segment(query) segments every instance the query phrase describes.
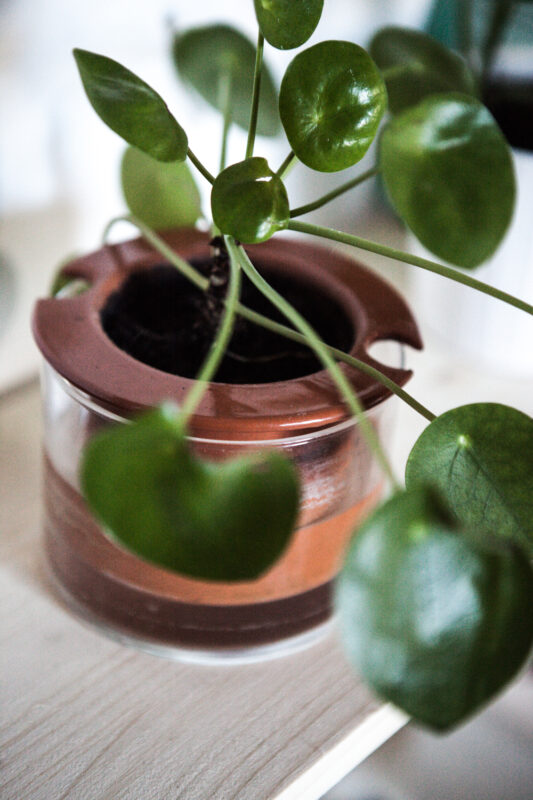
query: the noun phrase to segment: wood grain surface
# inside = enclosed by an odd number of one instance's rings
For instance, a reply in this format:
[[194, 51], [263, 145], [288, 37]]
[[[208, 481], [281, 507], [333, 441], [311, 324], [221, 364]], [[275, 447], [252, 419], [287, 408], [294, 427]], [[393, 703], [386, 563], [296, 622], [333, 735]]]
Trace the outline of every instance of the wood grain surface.
[[305, 651], [260, 664], [233, 666], [203, 666], [166, 661], [121, 645], [74, 618], [52, 591], [40, 545], [40, 413], [37, 385], [33, 384], [8, 395], [0, 401], [0, 456], [1, 652], [0, 793], [2, 800], [261, 800], [317, 799], [404, 723], [403, 717], [389, 706], [379, 706], [346, 664], [334, 632]]

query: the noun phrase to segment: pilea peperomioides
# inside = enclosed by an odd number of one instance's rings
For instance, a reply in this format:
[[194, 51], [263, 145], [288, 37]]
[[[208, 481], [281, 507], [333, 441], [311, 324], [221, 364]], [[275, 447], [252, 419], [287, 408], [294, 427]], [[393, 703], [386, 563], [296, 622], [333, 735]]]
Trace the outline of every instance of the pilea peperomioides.
[[[290, 538], [298, 506], [296, 471], [280, 456], [247, 457], [219, 465], [200, 462], [187, 448], [187, 423], [224, 354], [236, 315], [247, 313], [239, 301], [240, 275], [244, 274], [288, 320], [288, 328], [277, 323], [276, 331], [309, 344], [330, 374], [351, 413], [357, 417], [391, 484], [393, 497], [374, 512], [354, 538], [338, 588], [338, 606], [349, 655], [375, 690], [430, 727], [449, 729], [490, 699], [522, 667], [533, 642], [533, 572], [529, 563], [533, 546], [533, 420], [514, 409], [486, 403], [453, 409], [437, 418], [405, 391], [374, 370], [373, 374], [430, 422], [408, 458], [406, 490], [399, 487], [380, 444], [338, 362], [354, 363], [353, 357], [327, 347], [303, 318], [256, 270], [241, 245], [263, 242], [282, 230], [298, 231], [352, 245], [438, 273], [532, 314], [532, 306], [438, 262], [415, 257], [369, 240], [295, 219], [379, 173], [395, 210], [429, 250], [460, 267], [476, 267], [496, 249], [511, 220], [515, 191], [512, 161], [504, 136], [474, 93], [476, 85], [463, 61], [427, 37], [407, 31], [376, 37], [371, 49], [378, 63], [360, 46], [347, 41], [325, 41], [298, 52], [287, 69], [279, 92], [279, 115], [291, 149], [278, 168], [254, 153], [256, 131], [274, 134], [277, 123], [274, 85], [263, 63], [264, 41], [283, 50], [302, 46], [319, 23], [322, 1], [254, 0], [259, 29], [257, 48], [228, 26], [210, 26], [176, 35], [172, 51], [179, 74], [224, 116], [220, 171], [213, 176], [191, 149], [185, 131], [156, 92], [133, 73], [110, 58], [80, 50], [73, 51], [88, 98], [103, 121], [132, 147], [123, 164], [123, 182], [135, 214], [126, 217], [164, 257], [202, 288], [206, 280], [167, 248], [156, 233], [158, 213], [142, 219], [142, 185], [134, 177], [142, 169], [167, 197], [188, 191], [184, 218], [176, 201], [176, 219], [161, 204], [162, 224], [194, 222], [201, 212], [185, 163], [187, 157], [211, 186], [212, 232], [223, 238], [231, 267], [223, 314], [210, 352], [183, 407], [158, 409], [127, 426], [118, 426], [93, 438], [85, 454], [81, 481], [90, 506], [112, 536], [151, 562], [207, 580], [237, 580], [257, 577], [274, 562]], [[323, 173], [345, 169], [362, 160], [384, 119], [375, 167], [301, 208], [291, 208], [283, 177], [297, 161]], [[247, 126], [248, 138], [242, 162], [225, 166], [227, 137], [232, 124]], [[252, 520], [259, 521], [252, 549], [246, 535]], [[272, 321], [256, 314], [254, 321], [268, 327]], [[385, 118], [389, 88], [391, 117]]]

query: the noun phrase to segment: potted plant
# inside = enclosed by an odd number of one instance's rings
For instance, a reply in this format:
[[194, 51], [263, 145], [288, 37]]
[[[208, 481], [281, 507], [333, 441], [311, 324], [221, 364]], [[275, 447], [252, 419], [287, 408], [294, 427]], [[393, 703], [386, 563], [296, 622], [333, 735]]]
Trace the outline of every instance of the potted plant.
[[[323, 2], [255, 2], [259, 29], [245, 160], [225, 167], [225, 143], [231, 117], [231, 86], [243, 67], [233, 33], [206, 28], [176, 42], [194, 67], [188, 79], [225, 111], [221, 171], [214, 177], [190, 148], [186, 134], [158, 94], [132, 72], [105, 56], [74, 51], [88, 98], [103, 120], [132, 146], [164, 164], [190, 160], [212, 187], [213, 239], [192, 229], [160, 235], [135, 216], [129, 216], [144, 238], [105, 248], [70, 264], [62, 273], [90, 284], [88, 292], [39, 302], [33, 324], [47, 363], [47, 542], [59, 580], [87, 609], [120, 609], [118, 625], [143, 624], [190, 631], [189, 645], [201, 629], [230, 633], [246, 631], [249, 645], [271, 625], [282, 637], [295, 632], [293, 620], [324, 621], [325, 596], [345, 545], [346, 532], [378, 499], [377, 465], [392, 487], [393, 495], [360, 526], [347, 552], [335, 596], [348, 653], [372, 687], [429, 726], [445, 730], [477, 709], [518, 672], [532, 645], [533, 572], [530, 566], [533, 420], [513, 409], [487, 402], [453, 409], [437, 418], [401, 387], [408, 373], [379, 367], [364, 352], [371, 341], [389, 337], [419, 347], [418, 332], [405, 304], [387, 285], [345, 257], [272, 236], [284, 230], [310, 234], [390, 256], [464, 283], [531, 314], [533, 307], [450, 268], [355, 236], [297, 221], [297, 217], [330, 200], [332, 193], [292, 211], [282, 178], [297, 160], [319, 171], [341, 170], [361, 159], [376, 134], [386, 106], [385, 82], [371, 57], [354, 43], [330, 40], [302, 50], [290, 63], [281, 85], [278, 109], [292, 150], [276, 171], [254, 152], [265, 40], [281, 50], [303, 45], [319, 21]], [[422, 239], [448, 260], [477, 262], [498, 246], [510, 219], [515, 189], [507, 143], [484, 106], [470, 95], [454, 92], [430, 96], [391, 119], [380, 134], [379, 165], [359, 179], [380, 171], [396, 209]], [[380, 438], [381, 401], [390, 393], [400, 396], [430, 422], [410, 454], [403, 490], [389, 465]], [[214, 100], [189, 44], [202, 38], [218, 42], [223, 66]], [[286, 358], [286, 352], [249, 342], [255, 325], [283, 337], [290, 348], [289, 379], [280, 380], [272, 363]], [[178, 341], [165, 342], [160, 323], [167, 296], [180, 311]], [[239, 374], [253, 365], [254, 382], [221, 382], [219, 375]], [[321, 365], [294, 366], [304, 358], [296, 345], [311, 349]], [[81, 459], [81, 488], [99, 524], [93, 521], [77, 490], [75, 473]], [[163, 400], [172, 400], [125, 424], [111, 425]], [[148, 329], [161, 336], [153, 354], [153, 337], [135, 349]], [[264, 313], [266, 299], [290, 324]], [[191, 348], [201, 355], [181, 372]], [[356, 178], [334, 192], [335, 196], [359, 183]], [[238, 330], [242, 318], [254, 325]], [[341, 337], [347, 320], [348, 344]]]

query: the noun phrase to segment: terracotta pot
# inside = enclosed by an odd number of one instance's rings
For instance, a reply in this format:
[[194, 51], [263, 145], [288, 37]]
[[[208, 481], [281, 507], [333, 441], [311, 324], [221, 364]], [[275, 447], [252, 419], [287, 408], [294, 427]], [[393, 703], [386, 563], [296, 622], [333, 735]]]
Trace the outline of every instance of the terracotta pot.
[[[302, 486], [302, 500], [298, 525], [291, 544], [279, 562], [257, 581], [229, 584], [193, 580], [150, 565], [110, 542], [92, 519], [79, 493], [77, 473], [81, 449], [94, 431], [170, 398], [180, 404], [193, 381], [155, 369], [122, 352], [105, 334], [100, 323], [100, 311], [109, 296], [133, 270], [148, 269], [163, 259], [139, 239], [103, 249], [71, 263], [63, 270], [66, 275], [85, 279], [92, 287], [79, 297], [40, 300], [34, 314], [34, 333], [45, 360], [45, 530], [48, 558], [59, 584], [77, 607], [123, 636], [133, 636], [152, 647], [230, 649], [234, 652], [299, 635], [326, 621], [331, 615], [331, 584], [339, 568], [346, 543], [356, 523], [378, 500], [383, 479], [354, 421], [350, 419], [326, 371], [295, 379], [267, 384], [211, 384], [190, 424], [192, 446], [205, 457], [215, 461], [262, 447], [281, 448], [298, 465]], [[339, 253], [284, 239], [249, 248], [250, 256], [271, 275], [277, 271], [312, 284], [336, 302], [355, 328], [352, 354], [374, 364], [366, 349], [376, 340], [391, 339], [420, 348], [417, 326], [403, 300], [378, 277]], [[380, 435], [384, 436], [388, 391], [358, 371], [342, 365]], [[186, 259], [208, 256], [207, 237], [195, 231], [167, 233], [166, 240]], [[411, 372], [377, 365], [400, 385], [406, 382]]]

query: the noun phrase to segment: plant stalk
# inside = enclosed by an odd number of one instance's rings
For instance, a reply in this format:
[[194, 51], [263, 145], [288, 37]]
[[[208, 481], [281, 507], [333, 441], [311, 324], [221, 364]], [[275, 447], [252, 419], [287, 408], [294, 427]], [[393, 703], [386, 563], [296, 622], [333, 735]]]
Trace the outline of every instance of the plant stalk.
[[188, 148], [187, 153], [188, 157], [197, 169], [206, 179], [209, 183], [213, 184], [215, 180], [214, 176], [213, 176], [196, 156], [190, 148]]
[[223, 123], [222, 138], [219, 171], [222, 172], [226, 165], [228, 133], [232, 122], [231, 94], [232, 84], [232, 76], [229, 71], [220, 76], [218, 91], [220, 104], [223, 109]]
[[210, 281], [202, 275], [187, 262], [183, 259], [159, 236], [148, 226], [132, 214], [114, 217], [106, 226], [103, 236], [104, 244], [111, 229], [117, 222], [127, 222], [134, 225], [142, 234], [145, 239], [165, 258], [173, 265], [178, 268], [181, 273], [196, 286], [203, 291], [207, 290]]
[[377, 165], [360, 175], [350, 180], [333, 190], [314, 201], [305, 205], [296, 208], [290, 211], [290, 217], [293, 218], [303, 215], [319, 208], [326, 204], [338, 196], [346, 192], [367, 180], [373, 177], [379, 173], [379, 168]]
[[514, 0], [493, 0], [493, 7], [488, 27], [488, 31], [485, 40], [481, 49], [481, 86], [485, 84], [491, 70], [500, 45], [502, 37], [511, 17], [515, 3]]
[[533, 315], [533, 306], [507, 293], [473, 278], [456, 269], [451, 268], [430, 260], [389, 247], [357, 236], [314, 224], [291, 221], [288, 225], [289, 229], [296, 231], [310, 234], [342, 243], [412, 265], [419, 267], [470, 287]]
[[252, 158], [256, 134], [259, 103], [262, 65], [263, 61], [264, 38], [260, 30], [258, 35], [254, 73], [253, 91], [246, 151], [246, 158]]
[[[333, 357], [357, 369], [375, 379], [382, 384], [418, 413], [430, 422], [437, 417], [401, 387], [380, 371], [361, 360], [332, 346], [325, 344], [326, 348]], [[309, 346], [308, 338], [301, 333], [266, 317], [240, 304], [237, 309], [240, 316], [288, 339]]]
[[357, 396], [346, 377], [337, 363], [330, 354], [327, 347], [309, 324], [288, 301], [275, 291], [262, 276], [258, 273], [242, 247], [238, 247], [232, 237], [224, 236], [225, 241], [228, 252], [236, 257], [240, 257], [240, 261], [243, 271], [261, 293], [304, 335], [309, 345], [330, 374], [351, 412], [357, 419], [366, 440], [393, 487], [398, 490], [399, 485], [394, 475], [393, 471], [374, 429], [369, 421]]
[[282, 179], [286, 177], [290, 171], [297, 161], [297, 158], [293, 151], [291, 150], [278, 169], [276, 174]]
[[240, 293], [241, 277], [240, 259], [234, 258], [230, 253], [230, 277], [223, 318], [209, 352], [201, 368], [191, 389], [187, 394], [181, 408], [181, 417], [186, 424], [200, 402], [208, 386], [209, 382], [214, 376], [225, 354], [232, 334], [238, 301]]

